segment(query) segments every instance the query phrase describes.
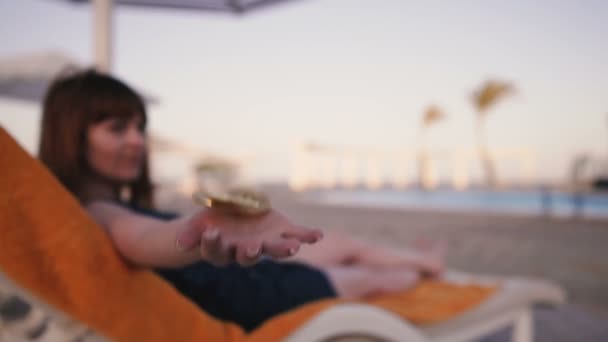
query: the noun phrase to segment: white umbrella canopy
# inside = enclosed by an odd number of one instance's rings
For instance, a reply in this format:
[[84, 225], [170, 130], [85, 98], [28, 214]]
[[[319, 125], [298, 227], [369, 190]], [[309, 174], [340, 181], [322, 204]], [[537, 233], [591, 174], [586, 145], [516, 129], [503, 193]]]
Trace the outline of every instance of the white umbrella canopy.
[[[45, 51], [2, 58], [0, 58], [0, 97], [2, 97], [36, 103], [41, 102], [50, 83], [58, 77], [79, 70], [84, 69], [82, 65], [62, 52], [56, 51]], [[156, 97], [145, 94], [142, 95], [148, 104], [153, 104], [158, 102]]]
[[78, 63], [61, 53], [50, 51], [10, 57], [0, 59], [0, 96], [31, 102], [40, 102], [42, 99], [51, 81], [63, 73], [71, 71], [79, 68]]
[[114, 9], [118, 5], [129, 5], [152, 8], [170, 8], [186, 10], [211, 11], [242, 14], [278, 3], [292, 1], [294, 0], [61, 0], [73, 3], [81, 3], [90, 2], [92, 6], [94, 33], [94, 48], [95, 64], [98, 70], [109, 72], [112, 68], [113, 50], [113, 20], [112, 20]]
[[[294, 0], [114, 0], [114, 3], [120, 5], [128, 5], [150, 7], [160, 7], [182, 9], [202, 10], [209, 11], [227, 12], [239, 14], [245, 13], [282, 2], [292, 1]], [[67, 0], [70, 2], [77, 3], [90, 2], [90, 0]]]

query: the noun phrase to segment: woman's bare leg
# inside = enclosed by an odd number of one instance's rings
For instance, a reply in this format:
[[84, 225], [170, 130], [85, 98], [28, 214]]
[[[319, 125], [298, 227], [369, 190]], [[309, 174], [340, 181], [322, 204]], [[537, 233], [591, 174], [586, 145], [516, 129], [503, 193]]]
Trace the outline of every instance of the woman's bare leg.
[[445, 244], [441, 243], [437, 244], [428, 243], [417, 248], [403, 248], [399, 249], [357, 239], [342, 233], [327, 232], [321, 241], [313, 245], [303, 245], [298, 254], [289, 260], [310, 264], [321, 268], [326, 267], [350, 265], [363, 266], [378, 270], [384, 269], [405, 268], [415, 269], [431, 275], [439, 275], [443, 270], [443, 260], [445, 252]]
[[338, 266], [324, 269], [324, 270], [337, 293], [340, 298], [351, 299], [358, 299], [374, 295], [393, 293], [411, 288], [417, 284], [420, 278], [419, 273], [415, 271], [404, 269], [397, 272], [393, 270], [376, 271], [368, 268], [353, 266]]

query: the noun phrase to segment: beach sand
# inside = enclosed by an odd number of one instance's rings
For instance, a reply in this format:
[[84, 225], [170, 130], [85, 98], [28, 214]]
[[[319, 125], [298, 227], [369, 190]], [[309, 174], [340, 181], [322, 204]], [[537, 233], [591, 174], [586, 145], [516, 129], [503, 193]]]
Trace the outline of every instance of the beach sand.
[[[407, 245], [420, 238], [443, 239], [449, 244], [447, 263], [449, 268], [478, 273], [517, 276], [539, 277], [552, 280], [562, 285], [568, 292], [568, 304], [556, 310], [538, 309], [535, 314], [536, 341], [608, 341], [608, 221], [499, 214], [478, 212], [472, 213], [412, 210], [399, 210], [330, 206], [312, 202], [300, 194], [292, 192], [284, 184], [263, 185], [263, 190], [270, 196], [274, 206], [297, 223], [327, 230], [340, 230], [367, 240], [398, 247]], [[505, 331], [488, 338], [483, 341], [508, 341], [509, 332]], [[180, 202], [174, 200], [171, 204], [175, 207]]]

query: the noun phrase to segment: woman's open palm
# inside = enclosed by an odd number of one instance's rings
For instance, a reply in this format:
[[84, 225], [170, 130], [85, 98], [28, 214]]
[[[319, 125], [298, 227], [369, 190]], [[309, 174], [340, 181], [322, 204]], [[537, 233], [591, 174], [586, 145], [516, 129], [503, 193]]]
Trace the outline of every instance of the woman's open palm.
[[318, 230], [295, 225], [277, 211], [272, 210], [264, 215], [256, 216], [245, 216], [227, 215], [224, 211], [203, 210], [192, 218], [186, 230], [178, 236], [179, 246], [187, 251], [200, 245], [202, 256], [208, 261], [217, 265], [224, 265], [235, 262], [244, 265], [250, 265], [258, 261], [263, 254], [275, 258], [285, 258], [296, 254], [302, 243], [314, 243], [322, 237], [322, 233]]

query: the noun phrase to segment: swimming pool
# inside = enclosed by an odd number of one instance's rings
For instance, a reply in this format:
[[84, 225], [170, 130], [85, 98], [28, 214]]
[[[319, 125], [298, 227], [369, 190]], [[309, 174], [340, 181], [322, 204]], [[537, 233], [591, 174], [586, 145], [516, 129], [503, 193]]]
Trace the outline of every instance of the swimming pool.
[[[539, 190], [497, 191], [471, 190], [464, 191], [442, 190], [427, 191], [419, 190], [370, 190], [332, 189], [314, 191], [307, 194], [314, 200], [319, 201], [325, 204], [364, 207], [377, 207], [397, 209], [429, 209], [449, 211], [480, 211], [535, 215], [549, 213], [556, 216], [570, 216], [574, 214], [577, 208], [577, 203], [571, 194], [560, 192], [543, 193]], [[608, 218], [608, 195], [588, 194], [583, 197], [581, 205], [583, 215], [587, 217]]]

